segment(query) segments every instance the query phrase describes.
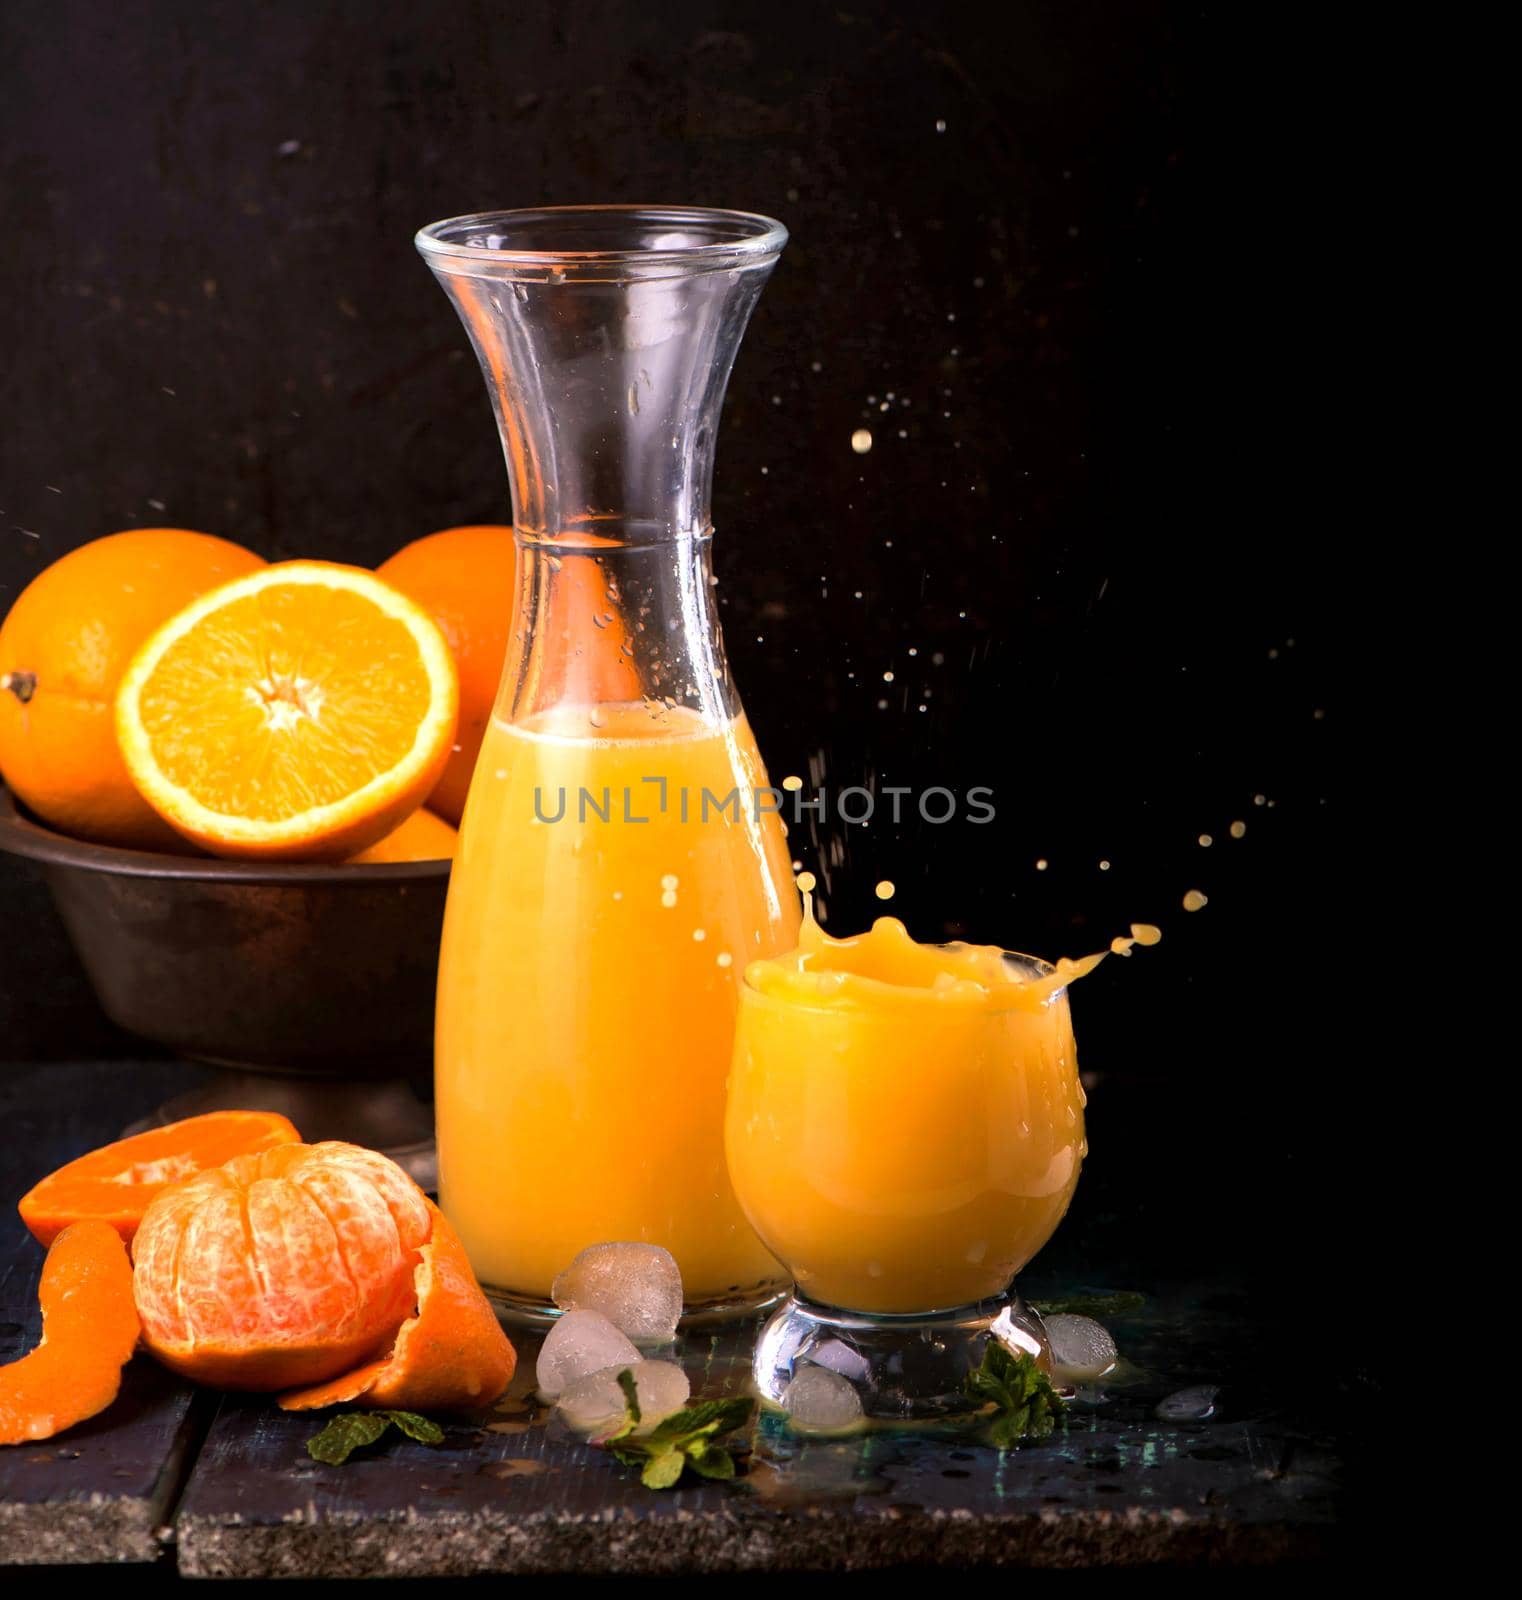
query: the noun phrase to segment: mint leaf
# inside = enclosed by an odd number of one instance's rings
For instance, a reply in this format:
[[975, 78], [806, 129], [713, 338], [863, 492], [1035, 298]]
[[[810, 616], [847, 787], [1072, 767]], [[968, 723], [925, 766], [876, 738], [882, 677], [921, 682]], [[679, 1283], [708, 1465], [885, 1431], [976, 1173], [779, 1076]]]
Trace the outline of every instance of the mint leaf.
[[631, 1369], [625, 1368], [619, 1372], [617, 1379], [621, 1391], [625, 1398], [627, 1419], [631, 1425], [637, 1425], [643, 1419], [638, 1399], [637, 1382]]
[[735, 1463], [732, 1455], [727, 1449], [704, 1442], [700, 1447], [686, 1451], [686, 1460], [700, 1476], [713, 1480], [729, 1480], [735, 1476]]
[[731, 1479], [735, 1474], [735, 1462], [730, 1451], [713, 1441], [747, 1423], [755, 1410], [755, 1402], [745, 1397], [700, 1401], [660, 1419], [647, 1435], [637, 1436], [633, 1433], [640, 1417], [633, 1376], [627, 1370], [618, 1376], [625, 1395], [626, 1413], [622, 1427], [594, 1442], [606, 1447], [623, 1465], [640, 1467], [643, 1485], [655, 1490], [675, 1487], [688, 1464], [702, 1477], [714, 1480]]
[[982, 1365], [967, 1374], [962, 1388], [967, 1396], [992, 1412], [987, 1428], [990, 1441], [1001, 1449], [1012, 1449], [1024, 1440], [1043, 1438], [1052, 1433], [1056, 1418], [1066, 1407], [1028, 1352], [1014, 1353], [998, 1339], [990, 1337], [985, 1347]]
[[445, 1437], [443, 1429], [436, 1423], [418, 1414], [399, 1410], [375, 1413], [396, 1426], [405, 1436], [432, 1446], [442, 1443]]
[[316, 1435], [307, 1441], [307, 1451], [312, 1458], [322, 1463], [335, 1466], [343, 1464], [354, 1450], [374, 1443], [386, 1432], [390, 1419], [382, 1413], [352, 1412], [337, 1415]]
[[1117, 1291], [1109, 1293], [1082, 1294], [1042, 1301], [1034, 1307], [1042, 1316], [1063, 1313], [1083, 1315], [1102, 1321], [1130, 1314], [1143, 1308], [1147, 1298], [1137, 1291]]
[[342, 1413], [334, 1417], [321, 1432], [307, 1442], [307, 1451], [312, 1458], [328, 1465], [342, 1465], [354, 1450], [373, 1444], [393, 1425], [408, 1437], [430, 1445], [440, 1444], [445, 1436], [441, 1427], [427, 1418], [412, 1412], [383, 1410]]
[[644, 1465], [640, 1479], [646, 1488], [660, 1490], [674, 1487], [682, 1476], [686, 1459], [677, 1449], [668, 1449], [660, 1453], [650, 1455]]
[[730, 1399], [701, 1401], [668, 1415], [660, 1421], [647, 1437], [652, 1444], [716, 1436], [731, 1432], [748, 1422], [755, 1408], [755, 1401], [744, 1397], [735, 1397]]

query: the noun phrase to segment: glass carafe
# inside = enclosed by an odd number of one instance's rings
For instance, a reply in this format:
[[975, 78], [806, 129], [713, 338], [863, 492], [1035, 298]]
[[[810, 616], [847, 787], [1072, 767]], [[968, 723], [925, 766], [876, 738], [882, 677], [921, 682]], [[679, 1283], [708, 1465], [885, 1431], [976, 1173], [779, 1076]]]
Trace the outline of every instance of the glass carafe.
[[485, 1285], [499, 1300], [530, 1314], [549, 1311], [552, 1279], [585, 1246], [606, 1241], [650, 1241], [674, 1252], [690, 1311], [740, 1310], [776, 1295], [782, 1275], [735, 1203], [722, 1148], [725, 1094], [740, 979], [747, 961], [792, 946], [799, 919], [782, 825], [724, 659], [711, 570], [710, 485], [721, 402], [743, 330], [787, 236], [779, 223], [746, 214], [688, 208], [575, 207], [477, 214], [425, 227], [417, 243], [458, 310], [481, 362], [505, 446], [518, 548], [517, 600], [504, 676], [469, 794], [449, 894], [439, 980], [436, 1062], [440, 1197]]

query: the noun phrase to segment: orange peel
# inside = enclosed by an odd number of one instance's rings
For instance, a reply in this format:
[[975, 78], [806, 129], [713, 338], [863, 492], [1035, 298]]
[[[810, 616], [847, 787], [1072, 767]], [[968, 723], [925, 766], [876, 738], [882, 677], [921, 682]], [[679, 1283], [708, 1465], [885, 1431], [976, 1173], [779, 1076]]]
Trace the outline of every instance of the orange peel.
[[110, 1223], [92, 1219], [75, 1223], [59, 1232], [48, 1253], [38, 1285], [44, 1326], [40, 1343], [24, 1357], [0, 1368], [0, 1445], [47, 1439], [106, 1410], [119, 1394], [122, 1371], [137, 1346], [140, 1328], [132, 1291], [132, 1271], [125, 1244]]
[[67, 1226], [89, 1218], [107, 1222], [129, 1244], [149, 1205], [167, 1187], [238, 1156], [299, 1141], [299, 1133], [286, 1117], [274, 1112], [229, 1110], [207, 1113], [148, 1130], [88, 1152], [43, 1178], [17, 1204], [22, 1220], [38, 1242], [48, 1247]]
[[400, 1328], [390, 1353], [335, 1380], [280, 1395], [278, 1405], [289, 1411], [313, 1410], [341, 1403], [422, 1411], [474, 1411], [492, 1403], [505, 1390], [516, 1368], [516, 1354], [473, 1273], [463, 1245], [443, 1214], [430, 1203], [433, 1227], [415, 1270], [417, 1310]]

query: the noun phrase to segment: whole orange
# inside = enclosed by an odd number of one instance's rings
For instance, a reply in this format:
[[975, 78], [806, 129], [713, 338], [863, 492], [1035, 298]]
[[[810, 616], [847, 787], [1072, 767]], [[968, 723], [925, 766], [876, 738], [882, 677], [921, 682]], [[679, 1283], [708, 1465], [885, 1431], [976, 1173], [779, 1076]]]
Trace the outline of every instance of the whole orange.
[[511, 526], [471, 525], [445, 529], [407, 544], [377, 569], [379, 575], [429, 612], [444, 634], [454, 656], [459, 678], [459, 715], [454, 749], [442, 775], [426, 804], [454, 824], [459, 824], [471, 776], [492, 711], [506, 652], [515, 598], [515, 546]]
[[38, 575], [17, 598], [0, 628], [0, 774], [18, 798], [47, 824], [94, 842], [182, 851], [186, 844], [143, 800], [129, 778], [113, 729], [113, 703], [119, 682], [133, 653], [164, 621], [209, 589], [265, 565], [259, 556], [229, 541], [187, 529], [135, 529], [99, 538], [63, 556]]

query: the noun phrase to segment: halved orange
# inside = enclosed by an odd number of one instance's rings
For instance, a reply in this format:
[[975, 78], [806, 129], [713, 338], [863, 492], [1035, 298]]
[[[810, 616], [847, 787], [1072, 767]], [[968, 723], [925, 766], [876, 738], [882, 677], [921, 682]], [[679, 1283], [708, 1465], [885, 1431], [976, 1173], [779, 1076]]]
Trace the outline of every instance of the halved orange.
[[368, 571], [326, 562], [296, 561], [268, 567], [202, 595], [157, 630], [132, 658], [119, 688], [115, 708], [117, 737], [130, 775], [142, 796], [174, 829], [216, 854], [258, 859], [339, 859], [353, 855], [391, 832], [430, 792], [450, 755], [458, 709], [458, 679], [444, 635], [423, 609]]

